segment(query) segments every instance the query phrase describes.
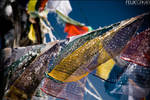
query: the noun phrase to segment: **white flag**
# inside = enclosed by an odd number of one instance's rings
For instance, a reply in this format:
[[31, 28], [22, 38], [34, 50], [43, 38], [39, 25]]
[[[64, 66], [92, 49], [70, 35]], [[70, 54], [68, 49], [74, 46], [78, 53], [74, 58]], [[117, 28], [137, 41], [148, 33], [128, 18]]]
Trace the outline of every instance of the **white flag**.
[[[50, 25], [46, 25], [45, 23], [41, 18], [40, 20], [40, 25], [42, 34], [43, 42], [43, 43], [47, 43], [50, 42], [51, 41], [51, 42], [57, 40], [55, 36], [53, 34], [51, 30], [51, 29]], [[47, 38], [48, 38], [49, 38], [50, 38], [50, 41], [49, 40], [49, 39], [48, 39], [48, 41], [47, 42]], [[45, 36], [46, 35], [48, 35], [48, 37]], [[48, 22], [47, 24], [49, 24]]]
[[57, 10], [64, 14], [64, 15], [68, 16], [68, 15], [72, 10], [72, 8], [70, 4], [69, 0], [61, 0], [63, 1], [59, 0], [48, 0], [48, 2], [46, 6], [46, 8], [50, 11], [55, 12]]

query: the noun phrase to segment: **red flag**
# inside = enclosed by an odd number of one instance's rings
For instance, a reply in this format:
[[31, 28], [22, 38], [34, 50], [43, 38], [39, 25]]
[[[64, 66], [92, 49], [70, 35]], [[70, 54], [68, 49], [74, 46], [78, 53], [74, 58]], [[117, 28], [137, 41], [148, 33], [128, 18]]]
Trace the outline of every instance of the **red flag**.
[[41, 1], [40, 7], [40, 11], [43, 11], [48, 0], [45, 0]]
[[83, 34], [87, 32], [88, 32], [89, 28], [88, 30], [88, 27], [84, 26], [77, 26], [72, 24], [66, 23], [66, 25], [64, 31], [64, 32], [68, 33], [68, 37], [67, 35], [68, 38], [72, 36]]
[[149, 67], [150, 65], [150, 28], [145, 31], [140, 33], [134, 38], [130, 41], [123, 51], [121, 55], [121, 58], [128, 61], [138, 64], [142, 66], [146, 66]]

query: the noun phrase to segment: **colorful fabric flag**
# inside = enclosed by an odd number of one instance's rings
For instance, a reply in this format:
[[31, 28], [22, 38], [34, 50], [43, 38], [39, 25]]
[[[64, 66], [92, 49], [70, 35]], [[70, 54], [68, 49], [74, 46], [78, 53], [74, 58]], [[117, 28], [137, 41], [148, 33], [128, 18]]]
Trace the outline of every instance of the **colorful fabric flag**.
[[36, 4], [38, 0], [29, 0], [27, 7], [28, 12], [30, 13], [31, 12], [35, 12], [36, 10], [35, 6], [36, 8]]
[[49, 0], [41, 0], [43, 1], [40, 0], [41, 2], [39, 9], [41, 11], [43, 11], [48, 1]]
[[38, 54], [38, 53], [36, 50], [32, 52], [29, 52], [14, 62], [9, 66], [5, 69], [4, 73], [4, 77], [8, 79], [6, 81], [7, 83], [7, 84], [5, 88], [6, 90], [10, 88], [10, 87], [14, 82], [22, 73], [25, 69], [35, 58]]
[[56, 37], [53, 35], [50, 24], [47, 19], [48, 18], [42, 19], [41, 17], [40, 21], [40, 25], [43, 39], [43, 43], [46, 43], [51, 42], [56, 40]]
[[[115, 64], [108, 75], [110, 77], [106, 78], [108, 79], [104, 81], [104, 85], [105, 91], [108, 95], [113, 97], [114, 98], [118, 99], [122, 97], [124, 95], [120, 94], [113, 94], [110, 92], [114, 89], [116, 82], [118, 82], [119, 77], [121, 76], [126, 69], [127, 66], [123, 67], [119, 66], [116, 64]], [[100, 76], [99, 76], [100, 78], [102, 77]]]
[[135, 35], [140, 26], [143, 22], [143, 20], [146, 14], [138, 16], [137, 16], [123, 22], [122, 24], [123, 25], [118, 27], [119, 30], [118, 30], [116, 35], [114, 31], [113, 33], [115, 34], [113, 35], [111, 35], [106, 38], [105, 39], [103, 42], [104, 47], [109, 54], [113, 57], [117, 56], [119, 53], [120, 55], [120, 53], [127, 43], [132, 37], [133, 36]]
[[132, 96], [129, 95], [128, 98], [128, 100], [146, 100], [144, 96], [144, 98], [139, 98]]
[[100, 78], [107, 82], [114, 83], [118, 81], [118, 77], [122, 74], [123, 70], [125, 70], [128, 65], [128, 63], [127, 62], [122, 60], [121, 58], [120, 60], [120, 56], [118, 56], [112, 59], [110, 59], [106, 62], [98, 66], [97, 70], [96, 71], [96, 75]]
[[78, 26], [83, 26], [85, 25], [81, 23], [77, 21], [76, 21], [65, 15], [58, 10], [56, 10], [56, 12], [58, 16], [59, 17], [66, 23], [72, 24]]
[[99, 29], [89, 33], [89, 34], [84, 35], [74, 40], [64, 47], [65, 48], [61, 50], [63, 51], [60, 51], [59, 55], [57, 56], [53, 63], [52, 67], [49, 68], [52, 69], [58, 64], [56, 63], [58, 63], [65, 57], [70, 54], [85, 43], [87, 43], [85, 42], [93, 39], [96, 37], [100, 36], [102, 33], [107, 31], [118, 25], [119, 23], [116, 24], [114, 24], [107, 27], [102, 28], [104, 29]]
[[31, 100], [55, 100], [55, 97], [52, 97], [44, 93], [41, 89], [43, 85], [44, 81], [44, 79], [43, 79], [40, 84], [37, 88], [34, 94], [35, 95], [33, 95]]
[[[118, 82], [119, 77], [121, 76], [126, 69], [126, 68], [128, 65], [129, 64], [121, 59], [120, 60], [120, 56], [117, 56], [117, 57], [112, 60], [113, 59], [108, 60], [106, 63], [105, 63], [99, 66], [98, 66], [96, 74], [99, 78], [104, 80], [104, 85], [105, 91], [109, 96], [113, 96], [112, 97], [117, 99], [122, 98], [123, 95], [119, 94], [115, 94], [109, 93], [114, 89], [116, 82]], [[112, 61], [114, 62], [112, 64], [111, 60]], [[108, 62], [109, 64], [109, 65], [107, 64]]]
[[[89, 66], [90, 64], [93, 64], [94, 66], [92, 66], [92, 67], [96, 67], [95, 65], [97, 65], [98, 64], [97, 60], [99, 57], [99, 53], [101, 53], [102, 52], [98, 51], [102, 49], [103, 53], [103, 56], [107, 56], [109, 57], [107, 53], [106, 54], [104, 48], [103, 50], [102, 48], [102, 44], [100, 43], [101, 39], [100, 38], [96, 38], [86, 43], [76, 50], [71, 54], [66, 57], [62, 60], [61, 61], [58, 65], [55, 66], [53, 70], [49, 73], [47, 74], [57, 80], [64, 82], [67, 82], [76, 81], [86, 76], [87, 76], [90, 71], [90, 69], [88, 72], [88, 66], [91, 67], [91, 66]], [[102, 58], [101, 62], [105, 61], [105, 60], [107, 57], [103, 60]], [[79, 67], [82, 66], [84, 67]], [[94, 62], [96, 63], [93, 63]]]
[[68, 100], [83, 100], [84, 94], [84, 89], [86, 81], [86, 78], [84, 78], [81, 80], [80, 81], [81, 84], [77, 83], [79, 82], [62, 83], [57, 83], [52, 80], [48, 78], [45, 78], [44, 81], [43, 87], [41, 89], [43, 92], [51, 96], [52, 96], [63, 99]]
[[39, 10], [39, 12], [44, 10], [45, 7], [47, 2], [49, 1], [47, 0], [29, 0], [27, 5], [27, 9], [29, 13], [38, 12]]
[[104, 63], [99, 66], [98, 66], [96, 74], [97, 75], [101, 78], [107, 80], [109, 76], [109, 74], [114, 66], [115, 65], [115, 61], [112, 59], [108, 60], [108, 61]]
[[70, 37], [82, 34], [86, 33], [92, 30], [92, 28], [90, 27], [85, 26], [82, 24], [74, 20], [69, 17], [62, 14], [61, 12], [57, 11], [56, 12], [61, 19], [65, 22], [65, 25], [64, 32], [68, 33], [67, 38], [71, 38]]
[[35, 43], [36, 41], [36, 36], [35, 31], [32, 23], [30, 26], [30, 30], [28, 34], [28, 38]]
[[[139, 26], [139, 22], [140, 24], [141, 22], [141, 17], [138, 16], [125, 21], [121, 22], [121, 24], [117, 27], [107, 32], [103, 35], [101, 37], [97, 37], [88, 41], [83, 44], [78, 48], [74, 49], [76, 50], [74, 51], [68, 55], [66, 55], [63, 59], [56, 63], [55, 64], [54, 62], [55, 66], [52, 71], [47, 74], [57, 80], [64, 82], [69, 82], [76, 81], [88, 75], [88, 73], [95, 69], [98, 65], [105, 63], [107, 60], [111, 58], [110, 54], [113, 54], [113, 52], [119, 51], [120, 52], [125, 44], [126, 44], [135, 33]], [[113, 46], [116, 51], [111, 52], [111, 53], [106, 51], [110, 49], [111, 45], [113, 45]], [[116, 39], [117, 37], [117, 41], [121, 41], [122, 43], [122, 45], [118, 45], [114, 39], [114, 38]], [[120, 34], [124, 36], [122, 36], [120, 38]], [[119, 55], [120, 54], [116, 54], [115, 56]], [[128, 35], [125, 34], [129, 33], [128, 34]], [[126, 30], [129, 29], [131, 30]], [[138, 23], [136, 23], [137, 21]], [[106, 47], [106, 50], [105, 49]]]
[[68, 33], [67, 37], [69, 38], [69, 37], [77, 35], [86, 33], [86, 31], [87, 33], [89, 29], [87, 28], [89, 27], [83, 26], [76, 26], [68, 23], [67, 22], [65, 27], [64, 32]]
[[24, 100], [31, 99], [36, 89], [40, 83], [41, 81], [44, 77], [44, 72], [48, 69], [47, 65], [52, 57], [53, 54], [58, 50], [58, 46], [57, 41], [52, 43], [51, 44], [48, 49], [48, 50], [39, 55], [25, 70], [20, 76], [13, 84], [8, 91], [5, 96], [5, 98], [15, 100], [19, 100], [26, 99]]
[[66, 16], [68, 16], [68, 15], [72, 10], [69, 0], [64, 0], [66, 1], [62, 0], [63, 1], [59, 0], [48, 0], [48, 2], [46, 8], [48, 10], [52, 12], [54, 11], [55, 13], [57, 9], [59, 11]]
[[132, 62], [138, 64], [142, 66], [149, 67], [150, 65], [150, 28], [148, 29], [143, 32], [139, 33], [136, 37], [132, 38], [132, 39], [125, 48], [121, 54], [121, 58], [130, 62]]
[[77, 38], [71, 41], [65, 46], [63, 48], [60, 52], [59, 55], [58, 55], [53, 63], [54, 63], [52, 67], [51, 68], [51, 69], [54, 68], [55, 65], [68, 55], [70, 54], [85, 43], [90, 40], [94, 39], [94, 38], [99, 36], [107, 31], [111, 30], [113, 27], [114, 29], [114, 27], [119, 25], [119, 23], [115, 23], [117, 24], [113, 24], [109, 26], [103, 27], [105, 28], [98, 29], [87, 34], [80, 35], [80, 37], [77, 36]]
[[29, 65], [35, 58], [37, 56], [42, 52], [44, 52], [47, 47], [48, 49], [51, 44], [50, 43], [46, 45], [44, 44], [31, 46], [23, 47], [13, 48], [15, 49], [8, 48], [3, 50], [3, 53], [5, 57], [4, 64], [4, 76], [7, 80], [6, 79], [6, 84], [7, 84], [5, 88], [7, 90], [14, 82], [22, 73]]
[[136, 64], [131, 63], [131, 65], [130, 63], [126, 70], [118, 80], [117, 84], [116, 82], [114, 89], [109, 93], [116, 94], [121, 94], [130, 95], [134, 97], [141, 98], [145, 97], [146, 96], [147, 96], [150, 91], [150, 69], [146, 67], [140, 66]]

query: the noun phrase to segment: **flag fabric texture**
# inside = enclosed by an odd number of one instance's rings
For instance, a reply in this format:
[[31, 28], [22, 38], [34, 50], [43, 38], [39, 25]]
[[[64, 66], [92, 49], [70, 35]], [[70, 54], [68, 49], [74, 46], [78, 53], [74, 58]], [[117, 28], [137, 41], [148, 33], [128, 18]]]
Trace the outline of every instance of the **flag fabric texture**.
[[36, 41], [36, 36], [35, 31], [32, 23], [30, 26], [30, 30], [28, 34], [28, 38], [32, 41], [33, 41], [34, 44]]
[[[79, 47], [75, 49], [72, 53], [67, 54], [64, 58], [59, 60], [58, 62], [54, 63], [56, 65], [54, 65], [55, 67], [47, 74], [57, 80], [64, 82], [69, 82], [76, 81], [88, 75], [88, 73], [94, 70], [99, 65], [104, 63], [112, 57], [119, 55], [119, 54], [124, 47], [131, 38], [134, 34], [135, 36], [136, 31], [139, 27], [142, 22], [141, 19], [144, 17], [142, 16], [138, 16], [128, 20], [122, 21], [121, 24], [99, 37], [96, 37], [92, 39], [87, 41]], [[117, 41], [121, 41], [119, 43], [119, 45]], [[126, 35], [127, 34], [129, 35]]]
[[136, 37], [132, 38], [132, 39], [125, 48], [121, 54], [121, 58], [130, 62], [132, 62], [138, 64], [142, 66], [149, 67], [150, 65], [150, 29], [148, 29], [138, 34]]
[[68, 33], [67, 38], [69, 38], [69, 37], [78, 35], [83, 34], [89, 31], [89, 28], [85, 26], [76, 26], [72, 24], [66, 23], [65, 27], [64, 32]]
[[14, 82], [11, 86], [8, 91], [5, 95], [5, 98], [8, 99], [13, 99], [17, 100], [24, 99], [31, 99], [35, 91], [40, 83], [44, 77], [44, 73], [47, 69], [48, 68], [47, 66], [48, 62], [52, 57], [53, 53], [57, 51], [58, 47], [58, 46], [57, 42], [53, 42], [53, 44], [52, 42], [50, 46], [49, 44], [49, 48], [46, 51], [42, 52], [39, 56], [34, 59], [34, 60], [25, 70]]
[[51, 12], [56, 12], [57, 9], [59, 11], [66, 16], [68, 16], [68, 15], [72, 10], [72, 8], [70, 4], [69, 0], [61, 0], [63, 1], [59, 0], [48, 0], [48, 2], [46, 8], [48, 10]]
[[44, 81], [43, 85], [41, 89], [43, 92], [49, 95], [59, 98], [67, 100], [83, 100], [84, 96], [84, 89], [86, 81], [86, 78], [81, 79], [80, 82], [81, 83], [75, 82], [63, 83], [59, 83], [55, 82], [52, 80], [48, 78], [45, 78]]

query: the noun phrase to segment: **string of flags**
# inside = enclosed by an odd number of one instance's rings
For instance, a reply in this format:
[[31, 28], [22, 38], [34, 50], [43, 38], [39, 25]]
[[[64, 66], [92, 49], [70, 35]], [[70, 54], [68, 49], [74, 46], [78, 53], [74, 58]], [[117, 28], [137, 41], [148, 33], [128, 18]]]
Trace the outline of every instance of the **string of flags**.
[[[88, 93], [96, 99], [100, 100], [104, 100], [100, 93], [98, 92], [99, 90], [93, 86], [92, 81], [89, 80], [88, 75], [90, 74], [102, 80], [103, 80], [105, 90], [110, 96], [127, 95], [129, 100], [148, 100], [147, 97], [150, 93], [150, 27], [143, 28], [149, 20], [150, 16], [150, 13], [145, 13], [113, 24], [94, 30], [91, 26], [87, 26], [84, 24], [74, 20], [68, 16], [72, 9], [69, 0], [62, 1], [50, 0], [26, 0], [26, 13], [28, 16], [28, 27], [26, 27], [26, 37], [22, 36], [23, 40], [21, 40], [28, 43], [26, 44], [34, 44], [29, 46], [13, 48], [6, 48], [1, 51], [2, 58], [4, 67], [4, 77], [3, 81], [5, 85], [4, 90], [3, 100], [36, 100], [43, 100], [41, 99], [47, 100], [51, 97], [68, 100], [83, 100], [86, 92]], [[65, 40], [58, 40], [53, 33], [53, 28], [48, 18], [48, 13], [55, 13], [65, 24], [64, 31], [67, 35]], [[89, 90], [86, 86], [86, 82], [93, 89], [94, 93]], [[141, 32], [137, 31], [142, 28]], [[96, 73], [94, 72], [96, 69]]]

